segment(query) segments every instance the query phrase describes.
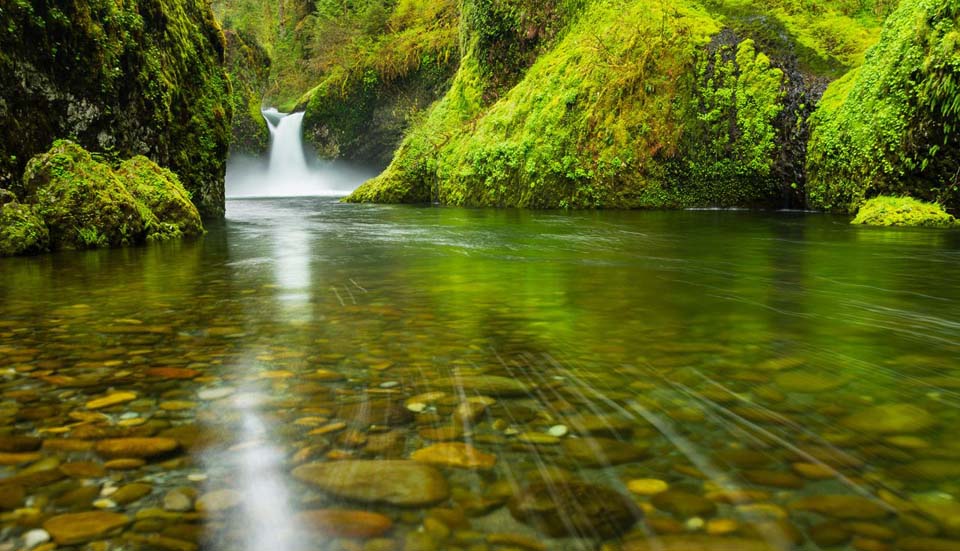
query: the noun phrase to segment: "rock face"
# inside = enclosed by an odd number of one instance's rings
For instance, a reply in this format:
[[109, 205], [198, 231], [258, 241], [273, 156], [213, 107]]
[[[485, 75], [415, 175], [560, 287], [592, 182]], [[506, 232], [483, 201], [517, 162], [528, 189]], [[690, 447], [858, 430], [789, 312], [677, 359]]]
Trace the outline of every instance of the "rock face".
[[50, 518], [43, 524], [43, 528], [50, 534], [55, 542], [60, 545], [72, 545], [87, 542], [101, 537], [116, 529], [123, 527], [131, 521], [127, 516], [116, 513], [101, 511], [86, 512], [60, 515]]
[[328, 463], [315, 463], [303, 465], [293, 470], [293, 476], [337, 497], [368, 503], [381, 503], [409, 507], [427, 506], [445, 500], [449, 495], [449, 488], [446, 480], [440, 472], [431, 466], [412, 461], [394, 460], [377, 461], [373, 460], [360, 460]]
[[57, 138], [73, 137], [86, 148], [129, 157], [142, 154], [177, 174], [205, 216], [221, 216], [224, 209], [223, 181], [231, 115], [227, 80], [223, 71], [224, 39], [207, 3], [200, 0], [183, 0], [175, 3], [153, 0], [120, 3], [84, 0], [67, 3], [15, 2], [5, 6], [0, 16], [0, 99], [0, 184], [0, 188], [12, 188], [30, 157], [47, 150]]
[[509, 501], [509, 509], [514, 518], [531, 525], [545, 534], [556, 537], [569, 536], [611, 538], [629, 529], [640, 518], [641, 513], [628, 498], [611, 489], [582, 482], [561, 482], [557, 483], [535, 483]]

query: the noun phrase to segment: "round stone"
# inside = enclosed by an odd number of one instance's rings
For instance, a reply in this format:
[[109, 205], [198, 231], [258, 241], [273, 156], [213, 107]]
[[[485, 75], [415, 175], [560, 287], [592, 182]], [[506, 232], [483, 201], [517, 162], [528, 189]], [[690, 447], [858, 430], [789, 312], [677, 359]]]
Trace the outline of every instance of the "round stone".
[[87, 512], [59, 515], [49, 518], [43, 525], [43, 529], [50, 534], [55, 542], [59, 545], [73, 545], [99, 539], [113, 531], [126, 525], [131, 521], [126, 515], [104, 511], [91, 511]]
[[389, 531], [392, 526], [391, 519], [381, 514], [366, 511], [334, 509], [305, 511], [297, 515], [298, 524], [303, 526], [312, 531], [331, 537], [358, 538], [370, 538], [380, 536]]
[[852, 430], [875, 434], [921, 432], [934, 426], [937, 422], [936, 418], [925, 409], [911, 404], [902, 403], [880, 405], [866, 409], [848, 416], [841, 421], [842, 425]]
[[106, 458], [148, 458], [172, 452], [178, 449], [179, 444], [175, 439], [158, 437], [145, 438], [123, 438], [100, 440], [95, 446], [95, 451], [100, 455]]
[[509, 501], [509, 510], [514, 518], [530, 525], [549, 536], [560, 537], [566, 536], [596, 538], [612, 538], [628, 530], [642, 515], [641, 511], [625, 496], [607, 487], [580, 482], [534, 483]]
[[663, 480], [648, 478], [644, 479], [634, 479], [627, 482], [627, 489], [634, 494], [646, 496], [650, 496], [664, 492], [669, 489], [669, 484]]
[[716, 505], [708, 499], [702, 496], [692, 493], [676, 490], [668, 490], [652, 496], [651, 503], [658, 509], [671, 513], [680, 518], [687, 518], [713, 515], [716, 511]]
[[393, 460], [358, 460], [327, 463], [312, 463], [299, 466], [292, 471], [294, 477], [336, 497], [367, 503], [383, 503], [401, 506], [415, 507], [431, 505], [445, 500], [449, 495], [449, 488], [446, 479], [435, 467], [415, 461]]
[[497, 457], [483, 452], [468, 444], [457, 442], [442, 442], [417, 450], [410, 455], [412, 460], [435, 465], [470, 469], [491, 469], [496, 465]]

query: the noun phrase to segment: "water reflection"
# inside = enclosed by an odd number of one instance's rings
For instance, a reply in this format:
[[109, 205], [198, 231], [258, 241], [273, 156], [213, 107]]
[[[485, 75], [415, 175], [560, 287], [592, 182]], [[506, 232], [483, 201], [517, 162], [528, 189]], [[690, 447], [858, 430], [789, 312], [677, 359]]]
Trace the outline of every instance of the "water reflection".
[[[864, 231], [827, 216], [726, 213], [550, 213], [344, 205], [323, 199], [230, 201], [227, 222], [199, 241], [159, 247], [0, 260], [0, 540], [22, 546], [28, 528], [47, 528], [57, 538], [78, 513], [110, 512], [121, 526], [88, 537], [119, 548], [310, 549], [666, 550], [896, 549], [900, 551], [951, 549], [960, 539], [960, 450], [951, 430], [960, 421], [959, 242], [953, 232]], [[128, 448], [136, 457], [111, 457], [101, 442], [119, 438], [161, 439], [125, 443], [161, 449]], [[329, 478], [325, 465], [350, 464], [340, 475], [358, 480], [348, 488]]]

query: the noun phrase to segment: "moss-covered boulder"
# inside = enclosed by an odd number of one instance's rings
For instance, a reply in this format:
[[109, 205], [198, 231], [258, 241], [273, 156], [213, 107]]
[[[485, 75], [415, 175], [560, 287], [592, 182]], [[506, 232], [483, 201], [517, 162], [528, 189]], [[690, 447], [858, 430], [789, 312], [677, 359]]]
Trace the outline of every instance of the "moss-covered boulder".
[[141, 154], [174, 171], [192, 194], [203, 216], [218, 216], [224, 212], [224, 170], [230, 134], [231, 111], [229, 85], [223, 69], [224, 37], [206, 0], [75, 0], [3, 1], [0, 11], [0, 126], [0, 187], [9, 187], [18, 180], [28, 159], [47, 150], [54, 139], [69, 138], [88, 149], [127, 158]]
[[117, 170], [116, 175], [141, 207], [148, 240], [162, 240], [201, 235], [204, 230], [198, 210], [192, 202], [189, 194], [184, 188], [176, 175], [169, 170], [160, 167], [145, 157], [139, 156], [123, 162]]
[[859, 209], [851, 223], [878, 226], [893, 226], [916, 227], [947, 228], [956, 227], [958, 222], [953, 216], [943, 210], [940, 205], [921, 201], [908, 197], [899, 197], [879, 196], [866, 201]]
[[47, 251], [49, 247], [49, 232], [42, 219], [36, 214], [31, 206], [12, 202], [0, 205], [0, 256], [9, 256], [35, 254]]
[[26, 201], [35, 205], [35, 211], [49, 229], [52, 248], [86, 249], [137, 244], [146, 237], [145, 221], [140, 205], [110, 167], [93, 159], [88, 152], [73, 142], [57, 141], [49, 152], [34, 157], [27, 165], [23, 180]]
[[956, 0], [902, 0], [898, 8], [887, 20], [879, 43], [869, 51], [864, 64], [830, 86], [812, 120], [812, 132], [809, 144], [807, 198], [812, 207], [839, 211], [854, 211], [866, 198], [878, 195], [909, 195], [953, 208], [960, 207], [960, 48], [960, 3]]

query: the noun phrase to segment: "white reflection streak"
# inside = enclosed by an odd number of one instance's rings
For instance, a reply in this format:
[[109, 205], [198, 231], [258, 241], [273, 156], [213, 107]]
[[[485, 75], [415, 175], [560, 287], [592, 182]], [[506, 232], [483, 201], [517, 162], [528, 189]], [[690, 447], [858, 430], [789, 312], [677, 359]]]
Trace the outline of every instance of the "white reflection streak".
[[248, 551], [261, 551], [271, 549], [290, 551], [305, 551], [304, 539], [296, 523], [282, 469], [284, 457], [282, 449], [270, 444], [268, 428], [251, 404], [239, 400], [234, 403], [242, 410], [242, 445], [235, 457], [239, 465], [235, 483], [243, 497], [243, 506], [240, 518], [235, 518], [236, 525], [249, 533], [242, 547]]

